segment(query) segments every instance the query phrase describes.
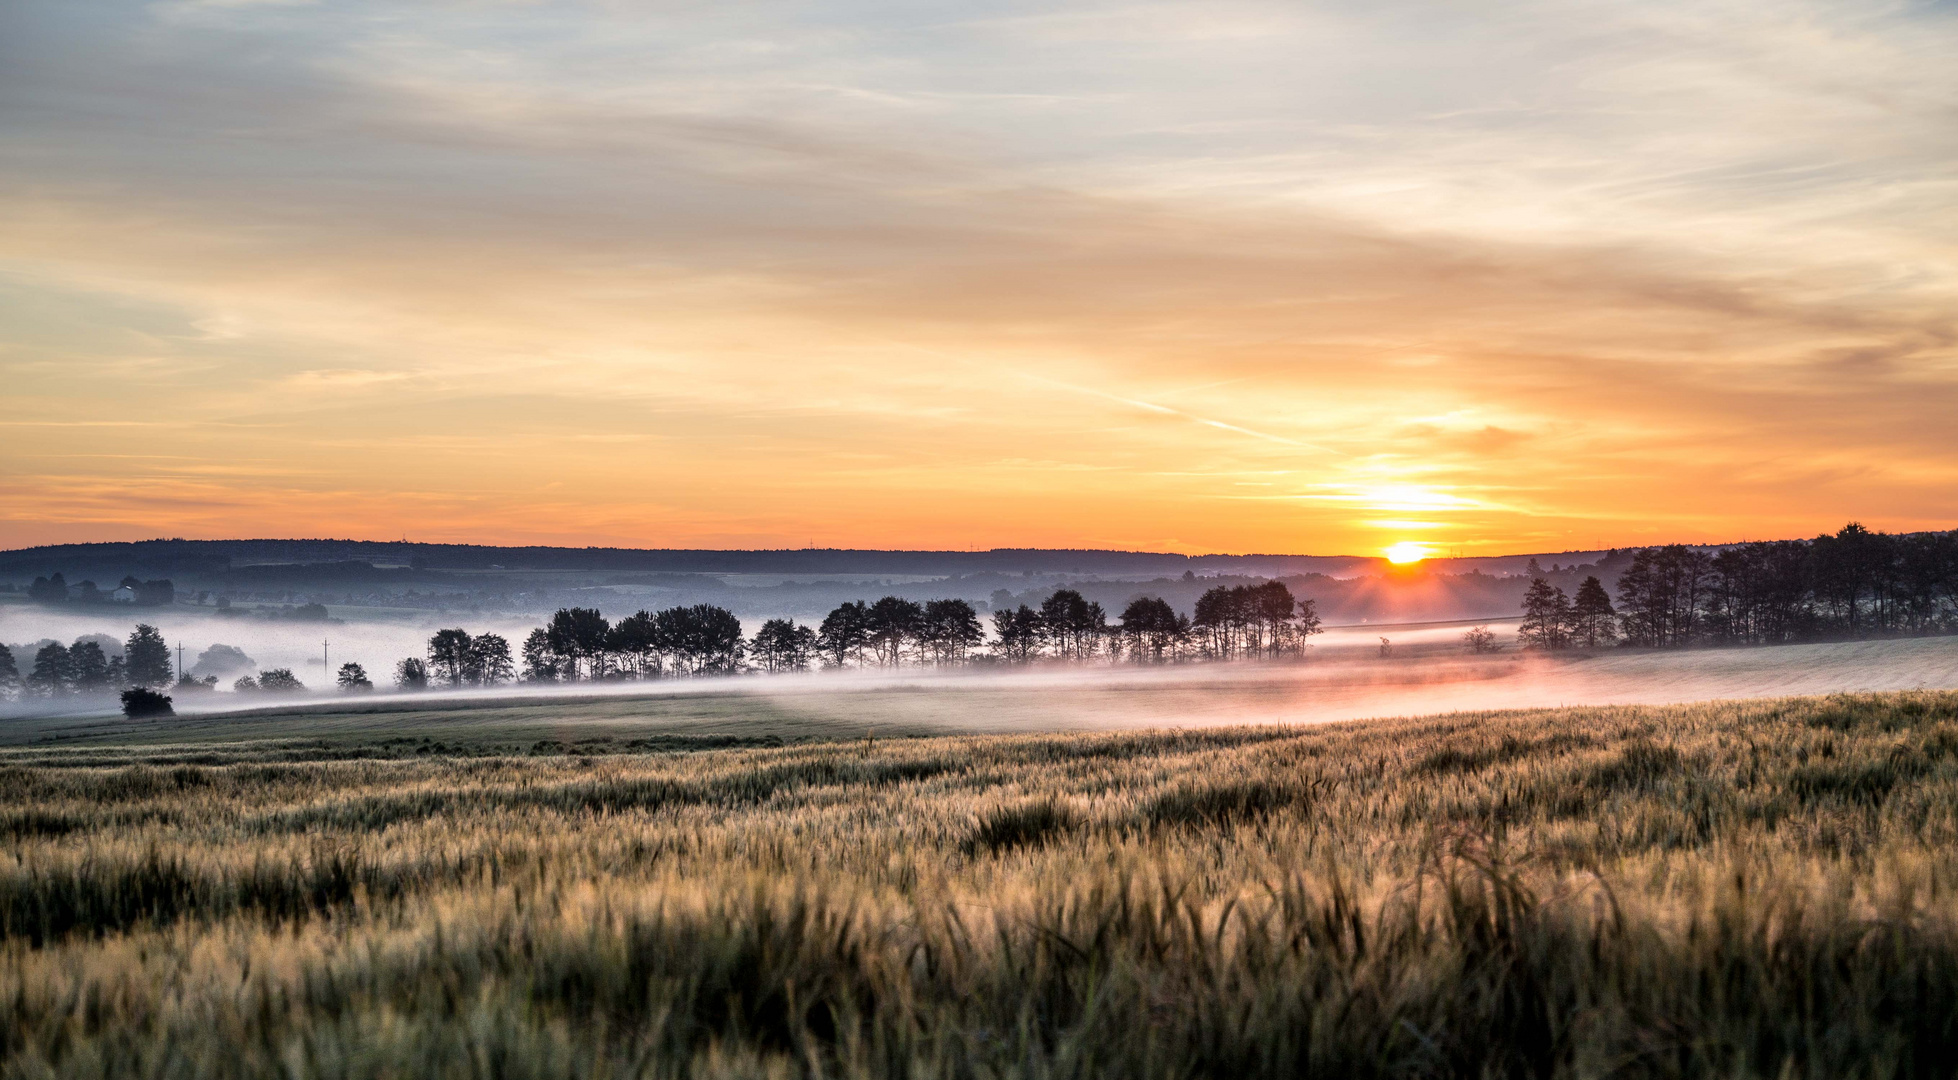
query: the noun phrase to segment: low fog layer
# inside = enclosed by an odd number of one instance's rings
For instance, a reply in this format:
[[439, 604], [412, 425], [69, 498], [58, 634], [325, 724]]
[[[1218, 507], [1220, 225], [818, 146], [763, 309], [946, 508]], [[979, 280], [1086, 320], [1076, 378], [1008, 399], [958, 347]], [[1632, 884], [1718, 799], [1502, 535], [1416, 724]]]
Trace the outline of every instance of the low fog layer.
[[[1329, 652], [1301, 663], [1188, 665], [1156, 670], [1088, 668], [943, 675], [814, 674], [727, 682], [714, 680], [622, 687], [621, 698], [673, 699], [673, 714], [685, 715], [685, 698], [734, 694], [759, 699], [771, 708], [847, 722], [987, 731], [1265, 723], [1306, 723], [1503, 708], [1681, 702], [1859, 691], [1958, 688], [1958, 638], [1933, 638], [1738, 649], [1609, 653], [1587, 659], [1511, 654], [1485, 658], [1438, 656], [1381, 659]], [[558, 691], [572, 697], [592, 694], [587, 685]], [[485, 696], [504, 699], [525, 696], [521, 688]]]
[[[1678, 702], [1860, 691], [1958, 688], [1958, 639], [1946, 637], [1732, 649], [1656, 652], [1624, 650], [1588, 657], [1527, 654], [1368, 656], [1358, 650], [1327, 650], [1302, 663], [1192, 665], [1160, 669], [1055, 668], [962, 674], [859, 672], [486, 691], [344, 698], [326, 695], [274, 700], [248, 695], [216, 695], [179, 699], [185, 720], [252, 710], [250, 738], [311, 732], [315, 723], [386, 727], [385, 713], [399, 711], [409, 733], [422, 724], [473, 723], [569, 738], [593, 732], [778, 731], [897, 734], [937, 731], [996, 732], [1265, 723], [1308, 723], [1489, 709]], [[197, 737], [222, 736], [229, 728], [204, 723]]]
[[473, 633], [494, 632], [518, 642], [537, 624], [536, 620], [489, 616], [454, 615], [425, 621], [351, 621], [312, 623], [243, 618], [225, 619], [181, 608], [135, 611], [78, 611], [18, 606], [0, 609], [0, 642], [12, 648], [23, 675], [32, 663], [35, 643], [51, 639], [66, 645], [83, 636], [101, 634], [114, 641], [113, 650], [105, 640], [105, 651], [116, 654], [138, 621], [157, 627], [171, 647], [173, 663], [180, 643], [185, 671], [193, 670], [215, 644], [237, 649], [254, 662], [248, 667], [207, 663], [196, 674], [219, 676], [221, 693], [240, 675], [278, 668], [290, 669], [311, 690], [332, 686], [331, 673], [322, 668], [322, 644], [332, 670], [349, 661], [361, 664], [378, 682], [386, 682], [398, 659], [425, 655], [427, 638], [436, 626], [464, 625]]
[[[238, 677], [276, 668], [290, 669], [311, 691], [331, 688], [332, 674], [322, 667], [322, 647], [333, 670], [348, 662], [360, 663], [379, 686], [386, 687], [400, 658], [425, 656], [428, 637], [439, 626], [459, 626], [474, 634], [497, 633], [517, 645], [542, 619], [451, 613], [418, 620], [311, 623], [258, 619], [224, 619], [183, 607], [135, 612], [54, 609], [13, 605], [0, 610], [0, 642], [11, 647], [23, 674], [32, 663], [36, 644], [51, 640], [66, 645], [86, 636], [99, 641], [109, 655], [119, 655], [124, 641], [138, 621], [156, 626], [174, 651], [181, 643], [184, 669], [198, 676], [218, 676], [219, 707], [263, 707], [266, 700], [229, 701], [231, 683]], [[1453, 624], [1331, 628], [1313, 639], [1315, 653], [1339, 652], [1348, 647], [1373, 648], [1383, 633], [1398, 645], [1437, 644], [1460, 639], [1461, 627]], [[253, 662], [249, 665], [217, 662], [233, 649]], [[751, 616], [743, 620], [744, 632], [751, 635], [763, 620]], [[177, 708], [211, 706], [179, 699]], [[1513, 626], [1513, 620], [1493, 622], [1498, 630]]]

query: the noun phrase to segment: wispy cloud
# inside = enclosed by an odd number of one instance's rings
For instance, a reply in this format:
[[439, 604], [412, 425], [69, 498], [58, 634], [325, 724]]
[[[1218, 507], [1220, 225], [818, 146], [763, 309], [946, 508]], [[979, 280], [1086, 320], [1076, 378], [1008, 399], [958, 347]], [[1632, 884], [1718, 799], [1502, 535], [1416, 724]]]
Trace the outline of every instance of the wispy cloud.
[[1158, 415], [1176, 417], [1197, 424], [1269, 442], [1316, 451], [1320, 453], [1347, 456], [1339, 451], [1294, 439], [1191, 413], [1154, 402], [1126, 397], [1087, 387], [1078, 386], [1024, 372], [1017, 372], [1020, 378], [1045, 386], [1049, 386], [1115, 403]]
[[388, 372], [360, 369], [317, 369], [298, 372], [285, 380], [286, 386], [298, 392], [363, 389], [382, 384], [399, 382], [410, 377], [406, 372]]
[[[139, 519], [178, 532], [398, 530], [404, 514], [449, 514], [484, 538], [535, 536], [545, 491], [556, 535], [689, 544], [720, 536], [806, 536], [813, 522], [843, 520], [857, 543], [1178, 543], [1233, 550], [1333, 550], [1441, 522], [1465, 545], [1809, 531], [1850, 515], [1898, 528], [1958, 518], [1958, 230], [1957, 17], [1948, 6], [1788, 2], [1459, 5], [1259, 2], [876, 8], [860, 4], [678, 6], [131, 3], [9, 6], [0, 24], [0, 406], [20, 421], [11, 537], [88, 536]], [[153, 500], [160, 476], [139, 468], [157, 424], [168, 424], [173, 453], [250, 470]]]

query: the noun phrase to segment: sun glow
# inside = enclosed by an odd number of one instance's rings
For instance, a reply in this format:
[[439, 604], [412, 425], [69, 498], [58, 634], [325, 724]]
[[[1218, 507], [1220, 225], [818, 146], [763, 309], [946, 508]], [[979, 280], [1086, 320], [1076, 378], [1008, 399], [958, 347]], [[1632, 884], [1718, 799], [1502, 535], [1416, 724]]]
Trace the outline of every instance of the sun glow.
[[1389, 545], [1383, 552], [1391, 563], [1401, 565], [1416, 563], [1427, 557], [1430, 552], [1425, 545], [1410, 540]]

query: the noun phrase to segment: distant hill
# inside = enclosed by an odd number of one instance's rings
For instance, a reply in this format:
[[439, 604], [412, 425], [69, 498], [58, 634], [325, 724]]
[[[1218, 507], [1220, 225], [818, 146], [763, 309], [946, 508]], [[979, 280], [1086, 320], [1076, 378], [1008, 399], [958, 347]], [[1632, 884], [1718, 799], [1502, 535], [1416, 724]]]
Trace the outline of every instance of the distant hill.
[[[55, 545], [0, 551], [0, 578], [22, 582], [55, 572], [113, 580], [125, 575], [213, 578], [250, 567], [364, 563], [379, 570], [644, 572], [694, 574], [866, 574], [952, 576], [979, 574], [1067, 574], [1149, 579], [1185, 573], [1278, 576], [1317, 574], [1341, 578], [1381, 572], [1387, 565], [1383, 559], [1350, 555], [1218, 554], [1191, 556], [1172, 553], [1081, 549], [994, 549], [983, 551], [824, 549], [743, 550], [520, 547], [317, 539], [173, 540]], [[1448, 572], [1518, 573], [1533, 555], [1430, 560], [1429, 569]], [[1537, 554], [1539, 560], [1595, 561], [1600, 552]]]
[[1517, 609], [1531, 562], [1554, 582], [1573, 590], [1584, 571], [1597, 570], [1610, 582], [1629, 553], [1569, 553], [1430, 560], [1416, 568], [1396, 568], [1379, 558], [1264, 554], [1186, 556], [1176, 553], [1056, 549], [931, 551], [824, 549], [736, 550], [514, 547], [333, 540], [260, 540], [174, 540], [49, 546], [0, 552], [0, 589], [18, 597], [34, 579], [61, 573], [70, 588], [135, 579], [173, 581], [177, 606], [280, 612], [293, 605], [322, 604], [343, 615], [349, 608], [507, 613], [532, 619], [564, 606], [596, 607], [615, 618], [640, 609], [703, 603], [721, 605], [744, 617], [820, 618], [840, 602], [894, 594], [919, 601], [948, 596], [965, 597], [984, 611], [1006, 604], [1037, 604], [1059, 586], [1075, 587], [1114, 615], [1136, 596], [1158, 596], [1186, 613], [1206, 588], [1276, 578], [1318, 604], [1322, 617], [1333, 623], [1475, 619], [1509, 616]]

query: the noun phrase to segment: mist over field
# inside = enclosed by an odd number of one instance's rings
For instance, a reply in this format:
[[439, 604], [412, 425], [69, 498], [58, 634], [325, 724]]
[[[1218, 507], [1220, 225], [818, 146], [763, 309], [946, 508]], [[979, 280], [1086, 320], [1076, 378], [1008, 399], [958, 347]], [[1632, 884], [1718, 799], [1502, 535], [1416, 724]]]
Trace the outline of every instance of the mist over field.
[[706, 679], [361, 695], [178, 694], [176, 720], [122, 722], [111, 702], [74, 702], [57, 709], [22, 711], [0, 740], [17, 744], [58, 736], [217, 739], [358, 738], [383, 730], [440, 738], [628, 738], [674, 734], [809, 738], [1215, 727], [1248, 724], [1310, 725], [1360, 719], [1572, 706], [1646, 705], [1855, 692], [1958, 689], [1958, 638], [1839, 642], [1741, 649], [1617, 653], [1556, 657], [1512, 651], [1485, 657], [1466, 656], [1455, 642], [1459, 627], [1434, 627], [1399, 635], [1394, 657], [1377, 656], [1377, 636], [1334, 630], [1306, 661], [1279, 664], [1227, 663], [1147, 669], [1054, 667], [957, 672], [872, 670]]
[[[1952, 621], [1954, 534], [1874, 535], [1852, 528], [1812, 542], [1545, 554], [1394, 567], [1379, 560], [1173, 556], [1112, 552], [650, 552], [353, 545], [340, 542], [246, 542], [76, 546], [0, 555], [0, 570], [65, 564], [71, 582], [175, 574], [168, 602], [144, 606], [98, 601], [22, 602], [23, 581], [0, 607], [0, 635], [25, 673], [39, 642], [96, 639], [113, 655], [138, 621], [156, 627], [187, 675], [216, 678], [216, 690], [177, 686], [174, 709], [184, 717], [388, 712], [408, 716], [473, 707], [515, 710], [532, 723], [738, 727], [743, 703], [803, 718], [822, 730], [1011, 731], [1327, 721], [1506, 708], [1663, 703], [1857, 691], [1958, 688], [1958, 636], [1938, 636]], [[947, 596], [964, 605], [974, 652], [931, 655], [922, 636], [892, 639], [891, 651], [803, 657], [784, 671], [757, 654], [711, 670], [643, 669], [618, 634], [630, 615], [665, 606], [715, 613], [755, 651], [770, 621], [800, 619], [810, 630], [875, 599], [896, 617]], [[433, 656], [432, 635], [446, 627], [519, 645], [571, 607], [596, 613], [619, 668], [581, 673], [577, 659], [528, 658], [498, 686], [391, 694], [397, 662]], [[1586, 649], [1517, 614], [1588, 586], [1665, 614], [1679, 604], [1677, 576], [1652, 575], [1675, 562], [1691, 584], [1695, 636], [1655, 636], [1663, 627], [1628, 608]], [[1261, 594], [1279, 589], [1284, 647], [1235, 650], [1203, 605]], [[16, 715], [99, 717], [115, 710], [110, 696], [19, 695], [5, 707]], [[1158, 603], [1182, 652], [1155, 657], [1117, 626], [1149, 614], [1139, 602]], [[304, 694], [232, 693], [233, 680], [275, 669], [294, 672]], [[999, 627], [1016, 609], [1039, 621], [1031, 652], [1014, 653]], [[1888, 560], [1896, 564], [1840, 606], [1829, 582]], [[343, 664], [359, 664], [379, 691], [350, 698], [333, 688]], [[1063, 613], [1050, 605], [1072, 597], [1089, 649], [1073, 652]], [[323, 556], [328, 562], [235, 563], [234, 559]], [[1934, 571], [1910, 592], [1919, 563]]]
[[[962, 598], [982, 617], [1025, 604], [1037, 609], [1059, 589], [1072, 590], [1113, 617], [1138, 598], [1156, 598], [1187, 615], [1208, 590], [1280, 582], [1311, 603], [1329, 630], [1316, 638], [1318, 653], [1376, 647], [1379, 622], [1407, 648], [1443, 647], [1460, 637], [1460, 620], [1511, 622], [1533, 567], [1575, 589], [1580, 569], [1612, 575], [1630, 556], [1610, 551], [1550, 555], [1437, 559], [1415, 573], [1374, 558], [1294, 556], [1203, 556], [1109, 551], [644, 551], [604, 549], [527, 549], [334, 541], [159, 541], [130, 544], [69, 545], [0, 553], [0, 642], [10, 646], [24, 675], [39, 644], [97, 636], [112, 655], [138, 622], [156, 626], [187, 672], [220, 680], [210, 701], [179, 693], [178, 709], [246, 708], [228, 693], [237, 676], [287, 668], [311, 691], [326, 689], [339, 665], [356, 662], [386, 689], [398, 660], [425, 655], [430, 635], [446, 627], [499, 635], [515, 646], [560, 608], [591, 609], [616, 623], [637, 611], [706, 604], [728, 611], [749, 637], [768, 619], [787, 618], [814, 625], [840, 604], [891, 596], [920, 603], [939, 598]], [[169, 601], [148, 605], [90, 602], [27, 602], [33, 585], [58, 573], [73, 593], [131, 580], [169, 583]], [[15, 710], [62, 710], [62, 702], [21, 700]], [[221, 668], [198, 663], [214, 647], [234, 661]]]
[[0, 609], [0, 642], [8, 645], [24, 665], [33, 659], [32, 643], [52, 639], [65, 644], [86, 635], [105, 635], [121, 643], [139, 621], [157, 627], [171, 646], [173, 661], [177, 644], [182, 643], [184, 670], [196, 668], [199, 656], [216, 645], [236, 647], [254, 662], [250, 667], [220, 674], [218, 695], [228, 694], [235, 677], [277, 668], [290, 669], [311, 690], [326, 690], [333, 684], [332, 670], [322, 669], [322, 641], [327, 642], [326, 659], [333, 669], [352, 661], [377, 674], [388, 673], [400, 658], [423, 655], [428, 635], [439, 625], [466, 623], [473, 632], [493, 631], [519, 641], [537, 621], [512, 617], [461, 616], [454, 620], [345, 620], [328, 623], [216, 618], [206, 612], [148, 611], [140, 613], [77, 613], [10, 607]]

